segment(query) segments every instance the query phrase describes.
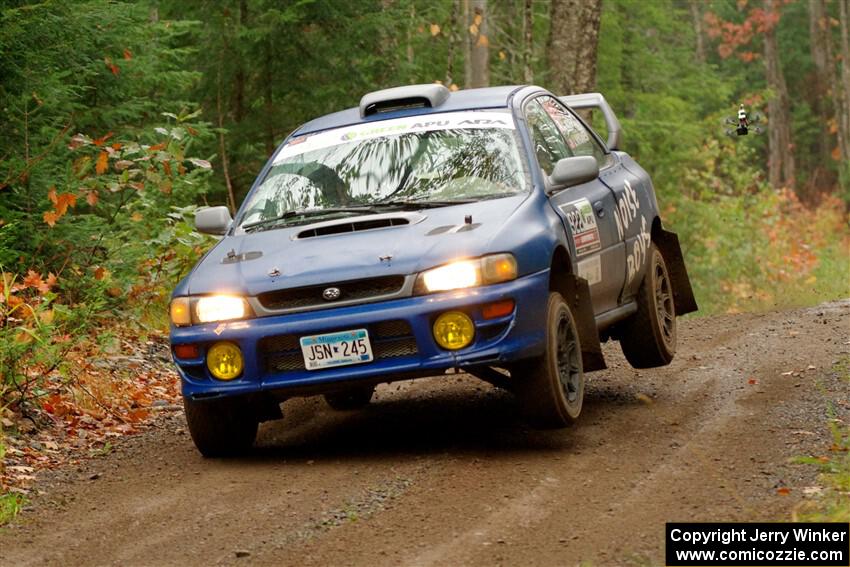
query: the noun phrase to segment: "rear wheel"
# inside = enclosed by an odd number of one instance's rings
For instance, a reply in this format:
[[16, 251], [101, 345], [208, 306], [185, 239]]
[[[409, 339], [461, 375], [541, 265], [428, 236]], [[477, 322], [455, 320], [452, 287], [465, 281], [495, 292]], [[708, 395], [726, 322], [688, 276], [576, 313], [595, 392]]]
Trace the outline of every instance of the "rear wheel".
[[365, 386], [351, 389], [336, 393], [324, 395], [325, 400], [330, 407], [339, 411], [358, 409], [366, 406], [370, 402], [375, 390], [375, 386]]
[[582, 408], [584, 392], [584, 378], [580, 343], [573, 315], [569, 306], [559, 293], [552, 292], [549, 296], [547, 312], [546, 350], [542, 356], [514, 366], [511, 370], [512, 379], [526, 419], [533, 426], [543, 428], [560, 428], [568, 425], [578, 418]]
[[677, 328], [672, 283], [662, 254], [653, 244], [650, 248], [650, 263], [637, 297], [638, 311], [626, 321], [620, 341], [625, 357], [634, 368], [648, 368], [668, 365], [673, 358], [676, 350]]
[[249, 405], [237, 399], [223, 399], [194, 401], [184, 397], [184, 408], [190, 434], [196, 446], [204, 457], [220, 457], [236, 455], [246, 452], [251, 448], [256, 437], [259, 421], [251, 410]]

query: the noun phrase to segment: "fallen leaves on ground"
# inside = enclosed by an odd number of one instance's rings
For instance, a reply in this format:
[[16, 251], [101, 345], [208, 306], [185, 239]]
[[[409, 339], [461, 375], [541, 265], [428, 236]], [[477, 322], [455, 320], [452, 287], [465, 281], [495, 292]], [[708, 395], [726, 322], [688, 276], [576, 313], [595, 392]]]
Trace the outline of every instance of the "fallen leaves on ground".
[[94, 343], [82, 346], [68, 354], [69, 367], [74, 368], [69, 377], [53, 372], [46, 378], [43, 388], [24, 410], [13, 411], [8, 408], [0, 412], [0, 493], [10, 492], [26, 495], [35, 490], [38, 473], [66, 464], [78, 464], [82, 459], [110, 452], [116, 439], [155, 427], [157, 415], [180, 408], [179, 380], [171, 364], [167, 335], [163, 333], [152, 333], [142, 339], [130, 332], [115, 329], [117, 335], [113, 352], [102, 353]]

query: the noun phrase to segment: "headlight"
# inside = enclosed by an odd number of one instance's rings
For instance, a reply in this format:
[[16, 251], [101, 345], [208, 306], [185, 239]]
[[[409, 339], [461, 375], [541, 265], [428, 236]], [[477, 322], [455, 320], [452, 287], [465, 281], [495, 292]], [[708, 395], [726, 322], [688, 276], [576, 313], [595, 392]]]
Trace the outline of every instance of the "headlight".
[[201, 323], [242, 319], [250, 316], [252, 312], [245, 299], [237, 296], [216, 295], [192, 298], [188, 297], [175, 298], [170, 304], [170, 314], [172, 323], [177, 326], [186, 326], [196, 323]]
[[517, 264], [513, 255], [505, 253], [486, 256], [481, 258], [453, 262], [421, 273], [417, 279], [415, 290], [419, 294], [460, 289], [509, 281], [517, 278]]
[[459, 261], [426, 271], [421, 274], [421, 278], [423, 282], [425, 290], [433, 292], [463, 288], [473, 287], [481, 284], [481, 278], [480, 261]]
[[199, 323], [239, 319], [244, 318], [247, 312], [247, 306], [245, 301], [242, 297], [228, 296], [206, 296], [198, 299], [195, 308], [195, 314]]

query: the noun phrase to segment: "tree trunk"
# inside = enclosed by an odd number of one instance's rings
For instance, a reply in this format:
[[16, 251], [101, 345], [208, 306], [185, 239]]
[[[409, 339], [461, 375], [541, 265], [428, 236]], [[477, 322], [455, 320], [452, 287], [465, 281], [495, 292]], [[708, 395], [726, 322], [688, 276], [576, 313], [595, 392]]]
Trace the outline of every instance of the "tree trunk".
[[386, 15], [389, 21], [400, 22], [393, 25], [382, 26], [379, 32], [379, 37], [376, 54], [380, 61], [384, 62], [377, 74], [375, 81], [377, 85], [386, 86], [399, 82], [408, 70], [404, 68], [404, 73], [399, 69], [405, 67], [401, 64], [401, 59], [395, 55], [399, 52], [400, 31], [402, 27], [409, 28], [415, 26], [413, 21], [408, 22], [400, 17], [402, 8], [396, 5], [395, 0], [381, 0], [381, 9]]
[[449, 41], [448, 47], [445, 86], [450, 89], [455, 80], [454, 74], [455, 60], [455, 54], [457, 49], [458, 37], [458, 23], [461, 7], [460, 0], [453, 0], [452, 5], [447, 33]]
[[471, 0], [471, 4], [468, 39], [470, 54], [470, 70], [468, 87], [472, 88], [485, 87], [489, 86], [490, 79], [489, 58], [489, 48], [487, 0]]
[[[809, 0], [809, 16], [810, 48], [815, 70], [812, 82], [810, 86], [812, 90], [811, 95], [812, 107], [819, 119], [820, 129], [818, 140], [818, 153], [819, 159], [813, 179], [822, 179], [823, 183], [830, 184], [831, 180], [822, 178], [828, 172], [827, 165], [831, 158], [831, 151], [833, 147], [833, 141], [829, 131], [829, 123], [833, 115], [830, 102], [831, 98], [829, 94], [831, 87], [835, 84], [833, 67], [834, 63], [831, 50], [829, 18], [826, 9], [825, 0]], [[832, 96], [838, 94], [833, 91]]]
[[706, 59], [704, 41], [703, 18], [700, 0], [689, 0], [689, 6], [695, 33], [696, 45], [695, 57], [697, 62], [701, 64], [705, 63]]
[[550, 31], [547, 47], [547, 60], [551, 75], [549, 81], [554, 92], [559, 95], [592, 92], [595, 88], [597, 51], [601, 13], [601, 0], [552, 0], [550, 7]]
[[235, 214], [237, 208], [236, 205], [235, 194], [229, 171], [229, 164], [224, 131], [224, 117], [222, 101], [222, 79], [221, 74], [222, 65], [220, 60], [219, 62], [217, 76], [217, 95], [216, 99], [219, 145], [221, 154], [222, 170], [228, 194], [228, 204], [231, 214]]
[[[838, 127], [840, 138], [840, 155], [846, 175], [850, 175], [850, 30], [850, 0], [839, 0], [840, 33], [841, 72], [841, 93], [835, 93]], [[849, 179], [845, 179], [844, 183], [850, 183]]]
[[471, 43], [468, 36], [469, 32], [468, 29], [471, 20], [470, 13], [470, 0], [462, 0], [463, 10], [463, 29], [462, 34], [467, 40], [463, 42], [464, 48], [464, 88], [470, 88], [472, 81], [472, 68]]
[[273, 114], [274, 106], [272, 84], [273, 86], [273, 62], [272, 43], [270, 39], [266, 39], [265, 44], [264, 71], [264, 79], [265, 87], [264, 91], [265, 125], [265, 148], [267, 156], [271, 156], [275, 148], [275, 134]]
[[[772, 92], [768, 104], [768, 139], [769, 151], [768, 166], [770, 183], [776, 189], [783, 187], [794, 188], [795, 168], [790, 126], [789, 96], [781, 65], [775, 26], [771, 26], [765, 31], [764, 42], [764, 53], [767, 83]], [[776, 0], [763, 0], [766, 12], [771, 13], [778, 9]]]
[[534, 82], [532, 63], [533, 47], [533, 0], [525, 0], [523, 12], [523, 48], [522, 53], [523, 81], [529, 85]]
[[416, 13], [415, 4], [411, 3], [409, 16], [410, 20], [410, 25], [407, 26], [406, 39], [406, 51], [407, 71], [409, 79], [408, 82], [415, 82], [415, 73], [413, 69], [414, 59], [414, 49], [412, 41], [412, 29], [416, 21]]
[[[235, 54], [239, 62], [234, 80], [233, 118], [236, 123], [240, 123], [243, 119], [245, 114], [245, 84], [246, 80], [245, 69], [246, 65], [242, 59], [241, 54]], [[239, 28], [247, 27], [248, 23], [248, 11], [247, 0], [240, 0], [240, 7]]]

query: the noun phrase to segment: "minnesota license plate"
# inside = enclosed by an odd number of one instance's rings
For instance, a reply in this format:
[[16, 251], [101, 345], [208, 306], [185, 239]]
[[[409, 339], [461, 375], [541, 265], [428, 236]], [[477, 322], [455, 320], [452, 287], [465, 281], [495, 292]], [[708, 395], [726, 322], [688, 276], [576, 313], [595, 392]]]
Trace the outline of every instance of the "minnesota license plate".
[[373, 356], [367, 330], [363, 329], [346, 331], [319, 335], [300, 337], [300, 345], [307, 370], [316, 370], [325, 368], [364, 363], [373, 361]]

